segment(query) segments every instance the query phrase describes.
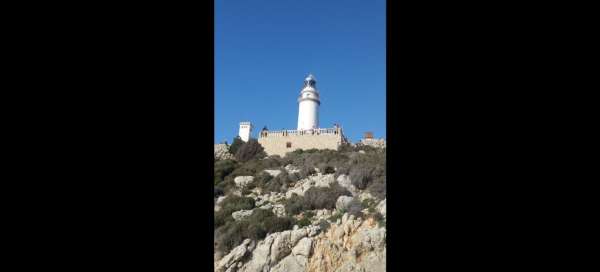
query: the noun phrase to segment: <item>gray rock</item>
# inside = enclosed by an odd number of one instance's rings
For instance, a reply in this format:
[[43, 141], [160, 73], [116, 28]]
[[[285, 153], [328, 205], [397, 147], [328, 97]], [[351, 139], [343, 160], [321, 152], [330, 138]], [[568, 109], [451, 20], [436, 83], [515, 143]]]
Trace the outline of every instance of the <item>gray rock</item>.
[[312, 239], [305, 237], [304, 236], [292, 250], [292, 254], [296, 255], [300, 255], [304, 256], [308, 258], [310, 255], [311, 251]]
[[247, 263], [243, 265], [239, 272], [257, 272], [268, 271], [270, 267], [270, 257], [271, 247], [274, 241], [274, 238], [279, 234], [277, 233], [269, 235], [263, 240], [258, 243], [255, 250], [252, 251], [251, 259]]
[[338, 211], [347, 210], [350, 203], [353, 199], [353, 197], [345, 196], [339, 196], [336, 202], [336, 208]]
[[290, 237], [290, 243], [292, 246], [296, 244], [299, 240], [307, 236], [308, 235], [308, 231], [307, 228], [300, 228], [292, 230]]
[[278, 233], [278, 235], [274, 239], [273, 244], [271, 248], [271, 263], [275, 263], [282, 259], [284, 256], [288, 255], [291, 251], [290, 241], [291, 231], [287, 230], [289, 231], [285, 231]]
[[215, 271], [219, 272], [226, 271], [231, 271], [232, 267], [236, 266], [236, 262], [240, 260], [248, 252], [247, 247], [252, 241], [249, 239], [245, 239], [243, 243], [235, 248], [228, 254], [221, 259], [215, 266]]
[[352, 184], [351, 180], [348, 175], [343, 174], [338, 176], [337, 181], [339, 185], [347, 189], [351, 192], [353, 196], [357, 196], [359, 194], [359, 190]]
[[386, 215], [386, 199], [385, 199], [379, 203], [376, 208], [379, 212], [380, 213], [385, 217]]
[[254, 177], [252, 176], [238, 176], [234, 178], [234, 183], [235, 181], [236, 186], [240, 187], [244, 187], [248, 184], [253, 181]]
[[234, 212], [231, 214], [233, 218], [237, 221], [242, 220], [247, 217], [251, 215], [253, 212], [253, 210], [242, 210]]
[[306, 271], [306, 267], [307, 261], [305, 257], [301, 256], [296, 257], [292, 255], [289, 255], [283, 259], [269, 271], [272, 272], [302, 272]]

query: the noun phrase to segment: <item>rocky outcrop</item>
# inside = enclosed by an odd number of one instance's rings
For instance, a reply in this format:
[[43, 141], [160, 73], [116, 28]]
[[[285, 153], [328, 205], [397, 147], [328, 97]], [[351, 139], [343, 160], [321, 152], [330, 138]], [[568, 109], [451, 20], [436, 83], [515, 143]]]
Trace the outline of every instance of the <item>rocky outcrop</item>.
[[312, 271], [326, 272], [341, 271], [365, 271], [383, 272], [386, 268], [386, 251], [385, 247], [386, 233], [385, 228], [381, 228], [371, 219], [364, 220], [345, 213], [338, 224], [332, 224], [326, 232], [320, 232], [320, 226], [310, 226], [274, 233], [268, 235], [263, 240], [256, 243], [247, 239], [239, 246], [234, 249], [215, 264], [215, 270], [221, 272], [260, 272], [287, 271], [291, 272]]
[[215, 160], [221, 160], [230, 159], [234, 159], [234, 157], [229, 151], [229, 146], [226, 144], [215, 144], [214, 147], [214, 156]]
[[303, 196], [306, 191], [313, 187], [328, 187], [332, 184], [336, 182], [333, 174], [319, 174], [314, 175], [310, 176], [297, 182], [294, 187], [286, 192], [285, 197], [287, 198], [291, 198], [292, 194], [295, 193], [299, 195], [299, 196]]
[[252, 250], [254, 246], [254, 242], [250, 239], [245, 239], [242, 244], [235, 248], [228, 254], [225, 256], [215, 264], [215, 271], [220, 272], [235, 270], [239, 264], [237, 262], [243, 258], [248, 252]]
[[240, 210], [232, 213], [231, 216], [237, 221], [242, 220], [248, 217], [248, 216], [252, 215], [253, 211], [251, 210]]
[[241, 188], [245, 187], [246, 186], [251, 182], [253, 181], [254, 177], [252, 176], [238, 176], [234, 178], [235, 185]]
[[378, 139], [368, 138], [366, 139], [361, 139], [360, 144], [361, 145], [366, 145], [378, 148], [384, 148], [386, 147], [386, 143], [385, 139]]
[[359, 190], [353, 185], [348, 175], [343, 174], [338, 176], [337, 181], [340, 186], [345, 188], [352, 193], [353, 196], [357, 196], [359, 194]]
[[338, 198], [336, 202], [336, 209], [339, 211], [344, 211], [348, 210], [348, 207], [351, 202], [352, 202], [353, 198], [348, 196], [343, 195], [339, 197]]

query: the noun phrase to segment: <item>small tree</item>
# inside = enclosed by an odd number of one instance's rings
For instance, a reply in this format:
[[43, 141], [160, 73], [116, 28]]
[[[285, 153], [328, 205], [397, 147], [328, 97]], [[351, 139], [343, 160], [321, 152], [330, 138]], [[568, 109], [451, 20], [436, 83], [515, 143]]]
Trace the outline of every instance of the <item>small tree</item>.
[[267, 155], [264, 151], [264, 149], [256, 139], [250, 139], [245, 143], [236, 151], [235, 156], [238, 161], [244, 162], [248, 161], [252, 159], [261, 159], [263, 158]]
[[238, 136], [236, 136], [233, 141], [233, 142], [229, 147], [229, 152], [232, 154], [236, 154], [237, 150], [244, 144], [243, 140]]

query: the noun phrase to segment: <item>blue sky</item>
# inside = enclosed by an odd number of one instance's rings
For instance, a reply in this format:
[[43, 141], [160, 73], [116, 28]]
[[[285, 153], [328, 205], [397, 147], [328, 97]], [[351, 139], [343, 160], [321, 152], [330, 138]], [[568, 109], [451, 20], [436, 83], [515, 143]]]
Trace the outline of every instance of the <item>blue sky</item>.
[[359, 141], [365, 131], [372, 131], [377, 138], [385, 138], [386, 93], [385, 0], [326, 0], [215, 0], [215, 143], [226, 140], [230, 143], [238, 133], [239, 121], [250, 121], [254, 126], [252, 137], [257, 138], [258, 132], [265, 124], [270, 130], [297, 129], [298, 105], [296, 100], [303, 85], [303, 80], [309, 72], [315, 76], [321, 99], [320, 113], [320, 127], [332, 127], [334, 122], [342, 125], [345, 135], [353, 142]]

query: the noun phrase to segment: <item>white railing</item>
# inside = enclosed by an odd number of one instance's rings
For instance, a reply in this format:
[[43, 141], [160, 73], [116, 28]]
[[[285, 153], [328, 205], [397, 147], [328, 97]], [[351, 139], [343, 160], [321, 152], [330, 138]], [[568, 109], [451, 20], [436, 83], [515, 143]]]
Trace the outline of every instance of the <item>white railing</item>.
[[268, 131], [268, 130], [260, 132], [260, 137], [264, 137], [281, 136], [281, 137], [295, 135], [293, 136], [304, 135], [335, 135], [341, 132], [341, 128], [317, 128], [319, 129], [299, 130], [288, 130]]

